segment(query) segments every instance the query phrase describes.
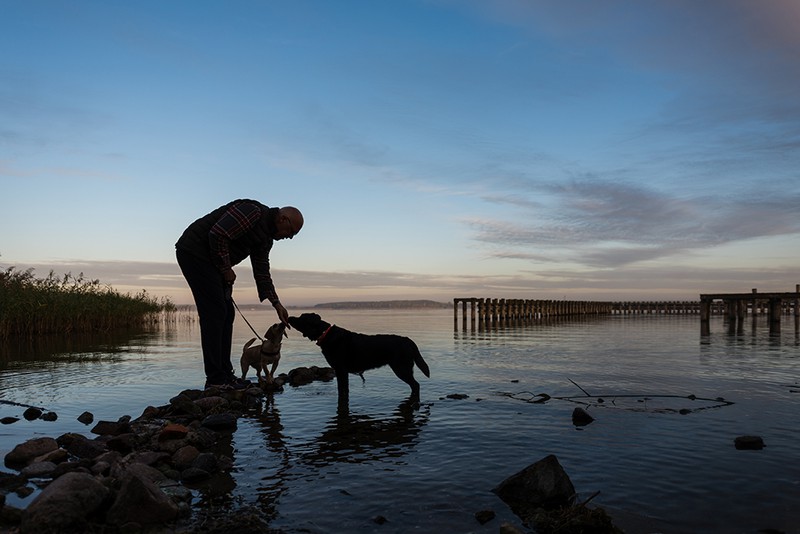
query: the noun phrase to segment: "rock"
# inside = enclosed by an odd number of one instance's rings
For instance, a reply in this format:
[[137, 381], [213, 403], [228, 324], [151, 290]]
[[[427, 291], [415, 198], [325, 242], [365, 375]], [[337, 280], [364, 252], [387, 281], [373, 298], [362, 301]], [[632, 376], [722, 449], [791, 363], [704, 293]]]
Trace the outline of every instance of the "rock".
[[203, 427], [216, 431], [235, 431], [237, 427], [237, 418], [235, 415], [228, 413], [221, 413], [219, 414], [212, 414], [205, 417], [201, 423]]
[[167, 424], [161, 431], [158, 436], [158, 441], [181, 439], [186, 437], [189, 431], [188, 427], [178, 424]]
[[7, 417], [0, 418], [0, 423], [5, 425], [12, 424], [20, 420], [16, 417], [7, 416]]
[[573, 425], [578, 426], [585, 426], [593, 422], [594, 418], [587, 412], [583, 408], [577, 407], [573, 410], [572, 419]]
[[86, 473], [69, 472], [47, 485], [44, 489], [22, 513], [21, 528], [21, 533], [62, 532], [67, 532], [80, 529], [87, 523], [87, 517], [99, 509], [111, 491], [94, 477]]
[[23, 412], [23, 416], [26, 420], [31, 421], [39, 418], [43, 414], [43, 410], [33, 407], [29, 407]]
[[201, 469], [209, 473], [212, 473], [218, 469], [218, 461], [215, 455], [211, 453], [199, 453], [192, 463], [191, 467]]
[[41, 462], [45, 461], [54, 463], [55, 464], [59, 464], [68, 460], [69, 458], [69, 453], [63, 449], [59, 448], [50, 452], [49, 452], [37, 457], [32, 461], [37, 462]]
[[0, 471], [0, 496], [4, 496], [8, 493], [13, 492], [26, 485], [27, 482], [24, 476]]
[[111, 437], [111, 438], [106, 441], [106, 446], [109, 450], [118, 452], [122, 454], [127, 454], [133, 451], [136, 445], [136, 435], [132, 433], [126, 433]]
[[52, 476], [57, 467], [55, 463], [47, 461], [41, 462], [33, 462], [21, 470], [20, 473], [27, 478], [44, 478]]
[[538, 508], [552, 509], [571, 505], [575, 498], [575, 488], [554, 454], [548, 456], [506, 479], [491, 491], [496, 494], [507, 504], [515, 514], [528, 523], [532, 524], [531, 519]]
[[181, 472], [181, 479], [186, 483], [190, 484], [202, 481], [210, 477], [210, 473], [202, 469], [197, 468], [193, 467], [190, 467]]
[[56, 470], [52, 473], [51, 477], [54, 479], [58, 478], [69, 472], [82, 472], [87, 473], [91, 471], [87, 467], [86, 460], [79, 461], [68, 461], [57, 464]]
[[92, 459], [108, 450], [105, 443], [98, 441], [89, 439], [81, 434], [73, 433], [68, 433], [57, 438], [58, 444], [67, 450], [71, 454], [79, 458], [85, 458]]
[[170, 400], [170, 406], [173, 411], [178, 414], [193, 415], [197, 416], [202, 415], [203, 411], [201, 407], [197, 405], [193, 399], [188, 395], [183, 393]]
[[208, 396], [210, 397], [205, 397], [192, 401], [204, 412], [209, 412], [213, 410], [218, 410], [226, 408], [229, 404], [229, 401], [221, 397], [217, 396]]
[[151, 466], [155, 465], [161, 462], [166, 461], [170, 458], [170, 454], [160, 451], [142, 451], [137, 453], [133, 453], [127, 458], [130, 463], [140, 463]]
[[495, 517], [495, 512], [492, 510], [481, 510], [483, 511], [476, 512], [475, 515], [476, 520], [482, 525], [494, 519]]
[[54, 412], [47, 412], [42, 414], [40, 418], [45, 421], [52, 422], [57, 420], [58, 419], [58, 415]]
[[314, 381], [315, 375], [313, 370], [306, 367], [298, 367], [290, 371], [288, 375], [289, 382], [292, 386], [296, 386], [305, 385], [310, 383]]
[[128, 422], [99, 421], [91, 430], [91, 433], [99, 435], [105, 435], [116, 436], [122, 434], [131, 432], [130, 425]]
[[218, 434], [209, 428], [202, 428], [202, 427], [192, 431], [188, 436], [187, 435], [189, 443], [201, 450], [206, 450], [212, 448], [217, 442], [219, 438]]
[[455, 393], [453, 394], [448, 394], [445, 398], [456, 400], [463, 400], [469, 398], [469, 395], [465, 394], [461, 394]]
[[114, 503], [108, 511], [106, 517], [108, 523], [121, 526], [134, 524], [139, 526], [161, 524], [175, 519], [178, 514], [178, 508], [171, 498], [161, 491], [156, 484], [141, 472], [129, 470], [123, 480]]
[[77, 417], [77, 420], [85, 425], [91, 424], [93, 422], [94, 418], [93, 414], [87, 411], [85, 411]]
[[183, 470], [191, 466], [194, 461], [200, 453], [196, 447], [192, 445], [186, 445], [175, 452], [171, 459], [172, 464], [179, 470]]
[[142, 420], [147, 420], [155, 418], [160, 415], [160, 409], [152, 406], [147, 406], [143, 411], [143, 412], [139, 419]]
[[759, 436], [745, 435], [743, 436], [735, 437], [734, 443], [737, 450], [762, 450], [765, 446], [763, 439]]
[[16, 446], [5, 456], [5, 465], [10, 468], [15, 469], [25, 466], [33, 460], [38, 457], [58, 449], [59, 447], [58, 442], [54, 439], [47, 436], [42, 438], [34, 438]]
[[521, 530], [507, 522], [503, 522], [500, 526], [499, 534], [525, 534]]

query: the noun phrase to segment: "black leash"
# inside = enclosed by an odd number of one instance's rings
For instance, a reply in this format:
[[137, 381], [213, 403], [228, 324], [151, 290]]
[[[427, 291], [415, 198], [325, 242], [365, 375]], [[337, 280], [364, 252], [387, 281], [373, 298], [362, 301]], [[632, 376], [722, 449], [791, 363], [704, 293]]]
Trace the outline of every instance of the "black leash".
[[234, 305], [236, 309], [253, 332], [261, 342], [264, 342], [264, 340], [253, 327], [242, 312], [231, 295], [231, 301]]

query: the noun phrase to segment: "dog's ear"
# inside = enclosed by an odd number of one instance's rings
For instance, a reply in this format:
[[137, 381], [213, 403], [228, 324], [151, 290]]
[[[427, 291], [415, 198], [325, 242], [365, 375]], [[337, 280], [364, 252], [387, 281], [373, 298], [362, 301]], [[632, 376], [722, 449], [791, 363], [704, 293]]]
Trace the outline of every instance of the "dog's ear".
[[308, 314], [311, 316], [311, 317], [317, 320], [321, 320], [321, 316], [319, 314], [315, 313]]

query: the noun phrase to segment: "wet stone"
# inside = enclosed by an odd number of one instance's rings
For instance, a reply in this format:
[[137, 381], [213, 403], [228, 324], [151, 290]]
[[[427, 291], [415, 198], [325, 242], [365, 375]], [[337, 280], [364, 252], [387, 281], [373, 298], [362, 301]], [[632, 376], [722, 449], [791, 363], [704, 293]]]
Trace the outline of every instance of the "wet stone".
[[37, 419], [42, 416], [43, 410], [33, 407], [28, 407], [23, 413], [23, 417], [27, 420], [31, 421]]
[[87, 425], [91, 424], [94, 420], [94, 416], [91, 412], [85, 411], [77, 417], [77, 420], [85, 425]]

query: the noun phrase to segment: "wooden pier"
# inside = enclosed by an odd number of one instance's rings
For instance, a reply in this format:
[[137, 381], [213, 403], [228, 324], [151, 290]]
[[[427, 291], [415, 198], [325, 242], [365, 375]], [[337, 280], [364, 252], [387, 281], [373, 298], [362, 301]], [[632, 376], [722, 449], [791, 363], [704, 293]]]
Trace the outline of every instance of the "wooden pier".
[[721, 301], [728, 319], [729, 333], [742, 333], [744, 320], [749, 311], [754, 321], [760, 313], [767, 313], [770, 333], [776, 334], [781, 332], [781, 316], [790, 314], [795, 316], [795, 329], [797, 330], [800, 319], [800, 284], [797, 284], [794, 292], [777, 293], [773, 292], [765, 293], [758, 293], [757, 289], [752, 289], [751, 293], [715, 294], [700, 294], [701, 316], [701, 335], [710, 335], [710, 318], [712, 308], [717, 301]]
[[456, 328], [458, 328], [459, 307], [462, 311], [462, 324], [466, 330], [468, 308], [472, 329], [479, 328], [521, 323], [552, 318], [574, 317], [582, 315], [607, 315], [613, 312], [611, 303], [604, 302], [554, 300], [508, 299], [476, 298], [454, 298], [454, 319]]
[[469, 298], [454, 298], [454, 327], [466, 330], [468, 322], [472, 330], [524, 324], [549, 320], [611, 315], [681, 315], [688, 314], [699, 315], [701, 320], [701, 334], [709, 335], [711, 315], [724, 315], [731, 332], [741, 332], [744, 318], [749, 311], [755, 321], [758, 315], [765, 313], [769, 315], [770, 332], [780, 332], [780, 316], [789, 314], [795, 316], [796, 328], [800, 319], [800, 283], [794, 293], [758, 293], [756, 289], [747, 294], [702, 294], [699, 301], [581, 301], [565, 300]]

